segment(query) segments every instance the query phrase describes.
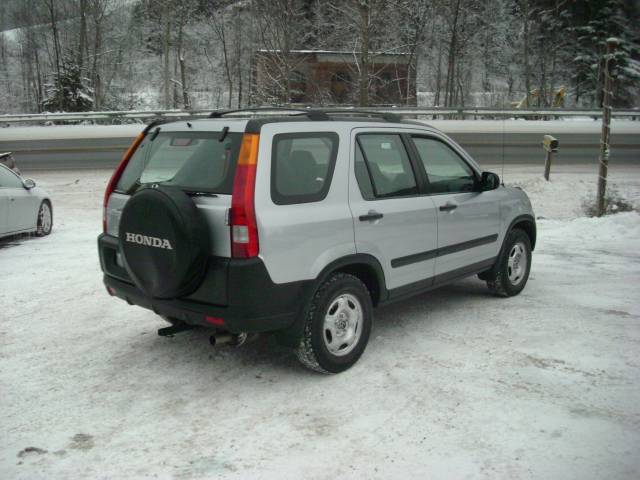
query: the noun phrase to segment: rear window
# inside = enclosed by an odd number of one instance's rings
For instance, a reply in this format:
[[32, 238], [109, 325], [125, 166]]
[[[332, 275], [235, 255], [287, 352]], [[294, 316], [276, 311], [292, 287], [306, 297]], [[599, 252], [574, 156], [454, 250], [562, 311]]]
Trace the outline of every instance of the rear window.
[[133, 193], [139, 186], [147, 184], [160, 184], [179, 187], [188, 192], [203, 192], [225, 194], [232, 194], [234, 174], [242, 137], [242, 133], [229, 133], [220, 141], [221, 132], [163, 132], [150, 132], [136, 151], [119, 180], [116, 190], [125, 193]]
[[334, 133], [295, 133], [275, 135], [273, 140], [271, 190], [272, 200], [279, 205], [315, 202], [323, 200], [326, 196], [330, 186], [338, 148], [338, 136]]

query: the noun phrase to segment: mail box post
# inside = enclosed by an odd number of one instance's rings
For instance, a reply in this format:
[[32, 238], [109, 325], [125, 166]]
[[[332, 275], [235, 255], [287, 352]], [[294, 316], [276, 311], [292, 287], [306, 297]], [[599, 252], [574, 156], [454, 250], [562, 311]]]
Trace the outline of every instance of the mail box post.
[[544, 135], [542, 144], [544, 149], [546, 153], [545, 165], [544, 176], [545, 180], [549, 181], [550, 171], [552, 160], [552, 155], [557, 152], [559, 144], [557, 139], [550, 135]]

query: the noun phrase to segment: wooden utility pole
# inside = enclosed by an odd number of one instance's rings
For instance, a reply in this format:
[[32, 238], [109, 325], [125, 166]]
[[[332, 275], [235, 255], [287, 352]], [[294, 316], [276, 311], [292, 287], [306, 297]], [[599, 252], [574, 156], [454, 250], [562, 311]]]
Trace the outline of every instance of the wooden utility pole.
[[597, 217], [604, 216], [606, 210], [605, 201], [606, 187], [610, 149], [610, 140], [611, 102], [613, 81], [612, 74], [612, 62], [615, 50], [620, 42], [615, 38], [609, 38], [607, 41], [607, 52], [605, 57], [604, 76], [604, 84], [602, 108], [603, 108], [601, 142], [601, 149], [599, 159], [599, 167], [597, 197]]

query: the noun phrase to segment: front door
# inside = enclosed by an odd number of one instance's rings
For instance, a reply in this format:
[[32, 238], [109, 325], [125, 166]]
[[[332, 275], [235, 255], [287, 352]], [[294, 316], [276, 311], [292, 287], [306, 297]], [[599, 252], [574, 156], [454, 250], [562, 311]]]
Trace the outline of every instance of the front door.
[[415, 173], [417, 168], [408, 155], [407, 144], [410, 138], [400, 133], [357, 129], [352, 136], [352, 171], [356, 181], [350, 180], [349, 202], [353, 217], [357, 252], [370, 254], [381, 261], [388, 290], [419, 282], [421, 287], [433, 280], [435, 263], [435, 253], [437, 246], [437, 213], [432, 199], [421, 192], [419, 176]]
[[12, 232], [18, 232], [35, 226], [37, 213], [37, 207], [33, 206], [34, 198], [27, 189], [25, 189], [20, 178], [10, 170], [5, 168], [0, 168], [0, 188], [2, 191], [2, 201], [7, 211], [5, 225], [5, 233]]
[[445, 281], [469, 270], [473, 270], [488, 260], [495, 258], [498, 252], [499, 214], [498, 194], [495, 190], [482, 192], [478, 190], [478, 175], [462, 156], [441, 138], [414, 135], [412, 139], [419, 157], [427, 174], [431, 196], [436, 205], [438, 218], [438, 255], [435, 268], [437, 280]]
[[9, 233], [8, 222], [8, 217], [9, 205], [10, 201], [8, 189], [2, 188], [2, 185], [0, 183], [0, 236]]

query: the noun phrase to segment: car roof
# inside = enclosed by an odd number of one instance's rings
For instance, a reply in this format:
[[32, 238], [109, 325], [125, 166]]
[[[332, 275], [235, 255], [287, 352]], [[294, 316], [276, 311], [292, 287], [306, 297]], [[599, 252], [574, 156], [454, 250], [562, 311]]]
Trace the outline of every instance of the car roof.
[[417, 127], [422, 129], [440, 132], [438, 129], [420, 121], [400, 119], [393, 121], [379, 117], [336, 115], [331, 115], [326, 119], [311, 119], [304, 115], [264, 115], [256, 117], [241, 116], [230, 116], [214, 118], [201, 118], [185, 119], [159, 125], [165, 131], [188, 131], [197, 126], [198, 131], [219, 131], [225, 127], [229, 127], [229, 132], [260, 133], [263, 126], [275, 123], [290, 123], [295, 124], [299, 123], [328, 124], [340, 126], [377, 127], [384, 126], [400, 128], [406, 128]]

